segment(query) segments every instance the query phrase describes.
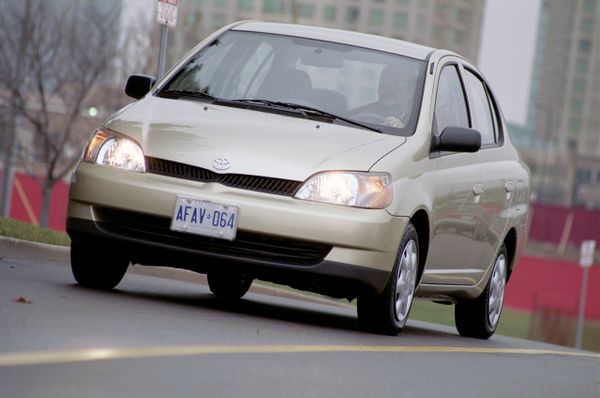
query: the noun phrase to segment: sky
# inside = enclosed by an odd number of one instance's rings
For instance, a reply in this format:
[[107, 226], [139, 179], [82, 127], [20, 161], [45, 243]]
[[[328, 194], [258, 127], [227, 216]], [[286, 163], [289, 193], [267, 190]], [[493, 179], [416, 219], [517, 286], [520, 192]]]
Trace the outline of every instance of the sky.
[[484, 16], [478, 66], [488, 80], [498, 100], [508, 122], [523, 125], [526, 121], [528, 103], [537, 30], [537, 24], [540, 6], [540, 0], [487, 0]]

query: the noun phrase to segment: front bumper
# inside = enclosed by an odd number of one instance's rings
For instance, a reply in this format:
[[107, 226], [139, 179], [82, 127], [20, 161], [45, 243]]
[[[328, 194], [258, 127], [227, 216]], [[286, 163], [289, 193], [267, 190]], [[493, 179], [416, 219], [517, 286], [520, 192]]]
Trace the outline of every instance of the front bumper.
[[[214, 183], [202, 183], [146, 173], [136, 173], [82, 162], [74, 176], [70, 191], [67, 230], [72, 239], [93, 238], [126, 248], [133, 262], [148, 265], [163, 265], [189, 269], [203, 273], [228, 269], [251, 274], [255, 277], [340, 297], [353, 297], [363, 294], [378, 293], [384, 288], [395, 261], [400, 240], [408, 218], [392, 216], [384, 210], [368, 210], [308, 202], [287, 197], [231, 188]], [[240, 251], [238, 246], [228, 246], [224, 241], [170, 231], [168, 227], [177, 194], [232, 205], [239, 206], [238, 235], [235, 244], [245, 245], [247, 240], [266, 246], [280, 247], [266, 256], [251, 254], [256, 246]]]

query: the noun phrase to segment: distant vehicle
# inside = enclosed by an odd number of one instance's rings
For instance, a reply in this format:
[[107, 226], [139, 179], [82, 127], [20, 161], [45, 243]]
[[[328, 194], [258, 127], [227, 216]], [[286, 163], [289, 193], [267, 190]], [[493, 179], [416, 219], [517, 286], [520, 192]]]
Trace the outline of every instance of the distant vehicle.
[[210, 290], [219, 297], [241, 298], [256, 278], [337, 297], [357, 300], [358, 323], [366, 331], [396, 335], [405, 325], [415, 295], [455, 306], [456, 326], [461, 335], [486, 339], [495, 332], [503, 304], [505, 288], [525, 240], [530, 174], [510, 141], [499, 104], [479, 70], [455, 53], [382, 37], [330, 29], [273, 23], [241, 22], [227, 26], [207, 38], [157, 83], [150, 76], [132, 75], [124, 91], [138, 100], [114, 114], [92, 137], [79, 164], [70, 189], [67, 229], [72, 241], [71, 261], [74, 277], [81, 285], [108, 290], [119, 284], [129, 264], [172, 266], [207, 274]]

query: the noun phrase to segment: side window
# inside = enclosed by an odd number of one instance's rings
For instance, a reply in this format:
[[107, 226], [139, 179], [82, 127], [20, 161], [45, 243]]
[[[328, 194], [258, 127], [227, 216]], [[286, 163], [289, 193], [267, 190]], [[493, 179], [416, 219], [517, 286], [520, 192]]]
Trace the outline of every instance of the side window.
[[465, 70], [465, 80], [471, 105], [474, 125], [474, 128], [480, 132], [482, 137], [482, 146], [496, 143], [494, 123], [492, 116], [490, 104], [484, 84], [478, 77], [468, 70]]
[[440, 75], [436, 97], [434, 118], [435, 126], [435, 133], [439, 134], [447, 127], [469, 127], [467, 108], [463, 89], [460, 80], [457, 67], [454, 65], [450, 65], [444, 67]]
[[492, 116], [494, 124], [495, 138], [495, 142], [501, 145], [503, 141], [503, 135], [502, 118], [500, 114], [497, 101], [494, 97], [489, 89], [489, 86], [487, 86], [487, 90], [488, 98], [492, 112]]

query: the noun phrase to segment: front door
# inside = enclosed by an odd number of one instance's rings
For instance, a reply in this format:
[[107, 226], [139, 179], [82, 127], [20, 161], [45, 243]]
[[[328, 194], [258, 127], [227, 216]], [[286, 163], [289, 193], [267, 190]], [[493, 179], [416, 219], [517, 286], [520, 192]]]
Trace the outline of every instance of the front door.
[[[432, 230], [426, 268], [422, 279], [422, 283], [468, 285], [475, 284], [481, 276], [478, 266], [483, 244], [482, 236], [478, 233], [481, 229], [481, 205], [483, 197], [484, 172], [480, 165], [480, 153], [440, 153], [432, 154], [435, 159], [438, 179], [435, 184], [435, 195], [431, 217]], [[471, 127], [465, 92], [457, 64], [449, 63], [441, 69], [437, 90], [432, 134], [439, 135], [445, 127]]]

